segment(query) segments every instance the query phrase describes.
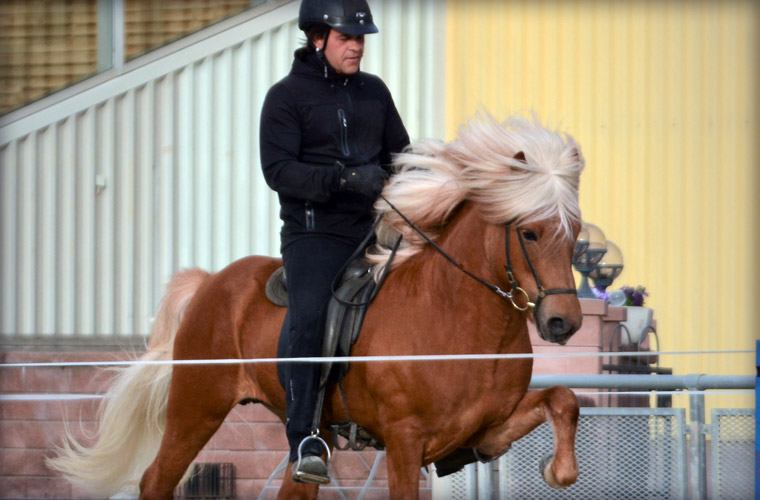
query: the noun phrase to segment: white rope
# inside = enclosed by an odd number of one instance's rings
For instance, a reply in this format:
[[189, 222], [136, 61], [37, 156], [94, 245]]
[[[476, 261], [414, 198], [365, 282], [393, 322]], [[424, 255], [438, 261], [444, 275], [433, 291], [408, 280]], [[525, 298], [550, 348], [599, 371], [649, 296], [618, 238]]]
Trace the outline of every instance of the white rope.
[[[621, 391], [607, 392], [602, 390], [598, 391], [574, 391], [576, 395], [593, 396], [624, 395], [703, 395], [744, 395], [755, 392], [751, 389], [743, 389], [741, 390], [721, 390], [697, 391], [688, 390], [670, 391], [653, 390], [649, 391], [644, 390], [640, 391]], [[54, 394], [27, 393], [25, 394], [0, 394], [0, 402], [15, 401], [66, 401], [106, 399], [106, 395], [86, 394], [72, 394], [68, 393]]]
[[337, 363], [378, 362], [426, 361], [498, 360], [515, 359], [566, 358], [599, 357], [636, 357], [661, 356], [711, 354], [752, 354], [755, 350], [705, 350], [701, 351], [677, 351], [663, 352], [659, 351], [555, 353], [486, 354], [421, 355], [373, 356], [318, 357], [282, 358], [171, 360], [94, 361], [82, 362], [45, 362], [23, 363], [8, 363], [0, 364], [0, 368], [27, 368], [121, 366], [142, 365], [221, 365], [244, 364], [277, 363]]
[[0, 401], [51, 401], [74, 400], [82, 400], [103, 399], [107, 396], [102, 395], [82, 394], [46, 394], [29, 393], [25, 394], [4, 394], [0, 395]]

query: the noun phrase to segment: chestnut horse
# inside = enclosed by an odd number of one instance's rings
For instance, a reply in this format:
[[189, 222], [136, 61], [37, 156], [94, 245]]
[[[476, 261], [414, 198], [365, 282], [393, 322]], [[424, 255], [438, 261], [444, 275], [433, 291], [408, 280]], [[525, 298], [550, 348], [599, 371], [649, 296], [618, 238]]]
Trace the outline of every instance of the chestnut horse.
[[[403, 242], [383, 287], [366, 313], [362, 332], [351, 355], [371, 356], [532, 353], [526, 321], [534, 321], [543, 339], [562, 344], [580, 327], [582, 316], [570, 263], [580, 220], [578, 185], [584, 163], [578, 146], [570, 136], [545, 129], [534, 119], [512, 117], [503, 122], [481, 116], [462, 129], [453, 142], [421, 141], [396, 158], [396, 170], [375, 207], [383, 217], [376, 246], [366, 253], [379, 274], [389, 250], [385, 244], [403, 236]], [[420, 468], [464, 447], [485, 455], [498, 455], [544, 421], [552, 423], [555, 447], [540, 468], [545, 481], [554, 488], [573, 484], [579, 474], [574, 448], [578, 414], [578, 400], [566, 386], [527, 392], [532, 370], [532, 358], [405, 362], [353, 362], [344, 379], [345, 403], [334, 386], [327, 389], [322, 424], [351, 419], [386, 447], [390, 496], [394, 499], [418, 499]], [[259, 402], [285, 420], [285, 400], [274, 362], [228, 364], [136, 364], [120, 373], [106, 398], [96, 442], [86, 447], [69, 438], [49, 465], [102, 498], [139, 482], [141, 499], [170, 499], [195, 457], [238, 403]], [[196, 269], [178, 273], [169, 284], [143, 360], [201, 360], [274, 358], [285, 309], [272, 304], [265, 295], [265, 284], [282, 260], [252, 255], [214, 274]], [[318, 486], [291, 482], [289, 466], [278, 498], [317, 498]], [[435, 249], [387, 204], [392, 204], [438, 245]], [[329, 443], [330, 430], [326, 425], [320, 431]], [[541, 304], [528, 309], [528, 301]]]

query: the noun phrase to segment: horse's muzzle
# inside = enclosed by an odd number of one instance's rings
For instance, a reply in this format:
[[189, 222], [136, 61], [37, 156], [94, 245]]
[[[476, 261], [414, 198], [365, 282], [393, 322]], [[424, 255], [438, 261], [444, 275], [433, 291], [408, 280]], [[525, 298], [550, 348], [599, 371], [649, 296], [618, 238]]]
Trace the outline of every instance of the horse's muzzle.
[[552, 315], [544, 321], [538, 321], [538, 328], [541, 338], [549, 342], [565, 345], [572, 336], [580, 327], [580, 322], [576, 322], [562, 315]]

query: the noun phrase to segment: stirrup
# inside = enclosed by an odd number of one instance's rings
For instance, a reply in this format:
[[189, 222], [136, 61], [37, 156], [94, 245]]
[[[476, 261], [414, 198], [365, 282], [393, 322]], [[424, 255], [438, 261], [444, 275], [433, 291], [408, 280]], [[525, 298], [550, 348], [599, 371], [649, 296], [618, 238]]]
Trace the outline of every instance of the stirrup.
[[312, 484], [328, 484], [330, 481], [329, 475], [324, 475], [326, 476], [305, 473], [300, 470], [303, 457], [302, 452], [305, 443], [314, 440], [318, 441], [327, 452], [327, 461], [324, 463], [329, 472], [329, 465], [331, 458], [331, 453], [327, 444], [319, 435], [319, 431], [315, 429], [311, 431], [311, 434], [303, 439], [299, 445], [297, 453], [297, 461], [293, 469], [292, 477], [293, 481], [298, 482]]

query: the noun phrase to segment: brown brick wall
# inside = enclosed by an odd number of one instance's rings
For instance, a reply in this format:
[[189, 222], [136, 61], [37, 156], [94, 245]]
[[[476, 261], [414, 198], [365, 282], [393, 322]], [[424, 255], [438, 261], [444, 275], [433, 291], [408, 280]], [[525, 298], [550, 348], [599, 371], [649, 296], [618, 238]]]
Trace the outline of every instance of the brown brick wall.
[[0, 114], [95, 72], [97, 65], [97, 0], [3, 0], [0, 4]]
[[250, 0], [165, 0], [158, 2], [154, 0], [126, 0], [125, 5], [125, 54], [128, 59], [172, 40], [176, 39], [244, 9], [250, 4]]
[[[8, 111], [95, 73], [97, 69], [97, 0], [0, 0], [0, 114]], [[125, 0], [125, 57], [129, 59], [242, 10], [251, 4], [249, 0]]]
[[[29, 499], [36, 498], [75, 499], [89, 498], [85, 493], [49, 471], [43, 460], [62, 439], [65, 418], [74, 424], [69, 427], [78, 437], [94, 429], [98, 400], [80, 400], [72, 401], [55, 400], [51, 401], [0, 401], [0, 499]], [[197, 458], [195, 462], [230, 462], [235, 464], [236, 497], [240, 499], [257, 498], [269, 477], [286, 455], [287, 445], [282, 425], [277, 418], [262, 406], [250, 404], [236, 407]], [[106, 370], [95, 368], [26, 368], [0, 368], [0, 394], [98, 394], [106, 390], [111, 374]], [[362, 460], [372, 466], [377, 452], [336, 452], [330, 469], [342, 487], [363, 487], [369, 472]], [[114, 352], [44, 352], [0, 351], [0, 363], [66, 361], [86, 361], [126, 359], [125, 355]], [[387, 477], [384, 462], [372, 486], [387, 488]], [[364, 497], [375, 500], [387, 497], [387, 491], [375, 490]], [[339, 498], [336, 491], [323, 490], [319, 498]], [[348, 498], [356, 498], [358, 489], [344, 491]], [[277, 489], [268, 490], [267, 498], [276, 498]], [[424, 490], [423, 498], [430, 498], [430, 490]], [[276, 487], [282, 482], [278, 479], [273, 483]]]

